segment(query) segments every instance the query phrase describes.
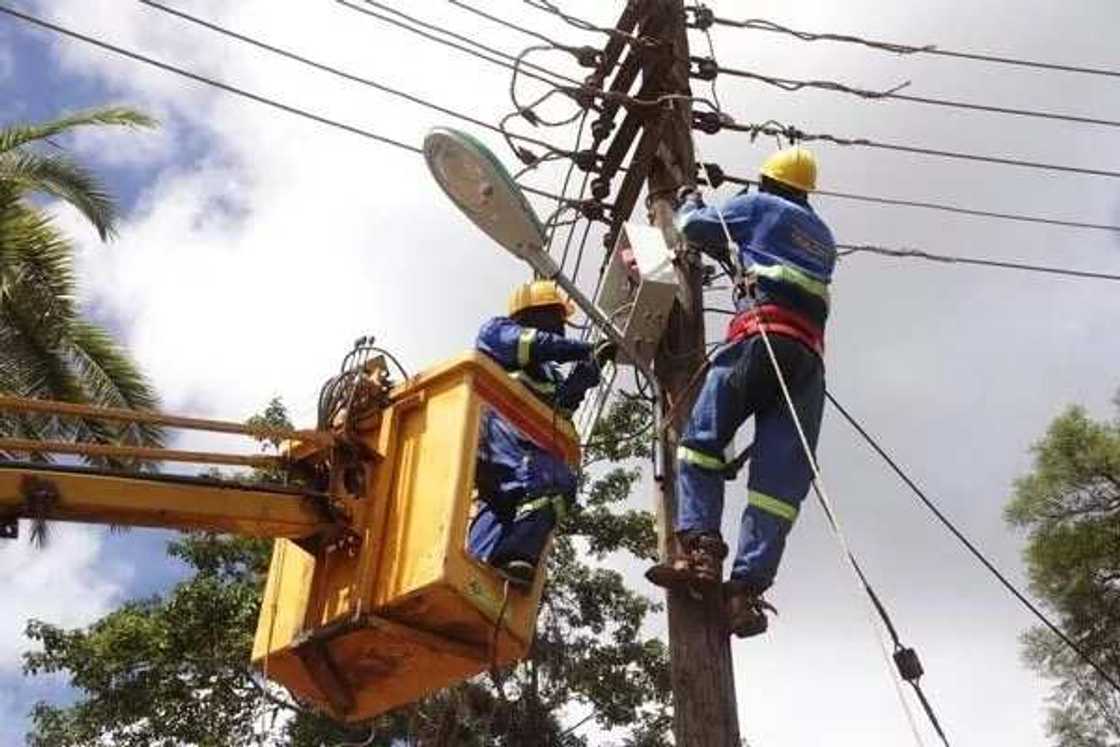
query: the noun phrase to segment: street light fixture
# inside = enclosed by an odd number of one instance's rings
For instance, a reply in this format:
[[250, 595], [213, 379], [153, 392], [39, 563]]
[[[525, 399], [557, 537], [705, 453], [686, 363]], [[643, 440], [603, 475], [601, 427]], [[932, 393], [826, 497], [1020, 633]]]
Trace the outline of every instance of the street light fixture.
[[480, 142], [466, 133], [448, 128], [435, 128], [425, 137], [423, 151], [430, 170], [443, 190], [468, 218], [511, 254], [527, 263], [543, 278], [553, 280], [568, 294], [571, 299], [606, 336], [619, 347], [647, 380], [656, 386], [652, 372], [626, 341], [622, 334], [600, 309], [577, 288], [544, 249], [546, 238], [544, 229], [520, 188], [495, 155]]

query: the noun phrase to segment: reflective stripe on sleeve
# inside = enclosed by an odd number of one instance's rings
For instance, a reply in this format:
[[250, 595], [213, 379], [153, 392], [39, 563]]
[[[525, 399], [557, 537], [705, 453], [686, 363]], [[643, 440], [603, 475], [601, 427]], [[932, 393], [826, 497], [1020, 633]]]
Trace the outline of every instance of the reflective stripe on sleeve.
[[677, 448], [677, 456], [679, 461], [685, 462], [701, 468], [716, 471], [723, 471], [726, 467], [726, 463], [721, 459], [682, 445]]
[[804, 272], [788, 265], [781, 264], [765, 265], [755, 263], [749, 269], [749, 273], [775, 281], [789, 283], [812, 295], [816, 296], [828, 303], [829, 299], [829, 292], [827, 284], [816, 279]]
[[537, 336], [537, 329], [523, 329], [519, 336], [517, 351], [517, 363], [519, 367], [525, 367], [531, 362], [531, 347]]
[[798, 514], [798, 508], [790, 504], [768, 495], [755, 491], [749, 491], [748, 496], [748, 504], [752, 505], [761, 510], [774, 515], [791, 522], [795, 520]]
[[564, 496], [560, 495], [547, 495], [538, 497], [523, 504], [518, 506], [515, 515], [515, 520], [520, 520], [532, 513], [551, 506], [556, 514], [557, 519], [563, 518], [567, 511], [566, 502]]

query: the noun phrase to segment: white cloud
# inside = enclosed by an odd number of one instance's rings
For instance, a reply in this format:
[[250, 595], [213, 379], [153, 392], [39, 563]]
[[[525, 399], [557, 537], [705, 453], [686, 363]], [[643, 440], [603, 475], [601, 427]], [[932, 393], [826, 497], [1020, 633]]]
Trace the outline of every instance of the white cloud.
[[[21, 654], [30, 649], [31, 643], [23, 636], [26, 622], [33, 618], [66, 627], [82, 626], [91, 622], [110, 610], [120, 601], [130, 576], [119, 567], [111, 567], [105, 558], [99, 554], [101, 529], [52, 522], [48, 545], [41, 549], [24, 540], [0, 542], [0, 582], [7, 596], [4, 615], [0, 617], [0, 674], [10, 674], [19, 670]], [[22, 537], [27, 535], [28, 523], [22, 522]]]

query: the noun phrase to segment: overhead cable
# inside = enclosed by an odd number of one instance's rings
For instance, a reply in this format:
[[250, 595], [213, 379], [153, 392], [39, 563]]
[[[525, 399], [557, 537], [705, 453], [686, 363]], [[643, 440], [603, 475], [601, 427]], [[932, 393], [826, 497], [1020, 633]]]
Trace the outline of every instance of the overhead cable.
[[700, 127], [705, 132], [722, 129], [748, 133], [756, 137], [761, 134], [783, 137], [792, 142], [827, 142], [835, 145], [862, 147], [976, 162], [1015, 166], [1055, 172], [1072, 173], [1113, 178], [1120, 178], [1120, 171], [1080, 167], [1063, 164], [1046, 163], [1014, 158], [936, 149], [926, 147], [883, 142], [864, 138], [846, 138], [829, 134], [807, 133], [795, 127], [781, 124], [773, 121], [759, 124], [742, 124], [723, 118], [719, 121], [710, 115], [702, 114], [697, 118], [707, 123], [707, 129]]
[[162, 4], [153, 0], [138, 0], [143, 4], [152, 8], [175, 16], [205, 28], [307, 66], [406, 100], [410, 102], [468, 122], [503, 135], [529, 142], [544, 148], [550, 152], [568, 156], [569, 152], [560, 150], [548, 142], [532, 137], [509, 133], [497, 125], [451, 109], [369, 78], [322, 63], [286, 49], [278, 47], [182, 11]]
[[[435, 42], [463, 52], [496, 65], [513, 70], [514, 56], [465, 36], [447, 30], [437, 25], [426, 22], [395, 9], [372, 0], [362, 0], [365, 4], [396, 15], [408, 21], [408, 23], [361, 6], [347, 0], [334, 0], [339, 4], [352, 10], [403, 29]], [[571, 77], [528, 63], [524, 66], [533, 68], [539, 72], [522, 71], [523, 75], [553, 86], [555, 81], [542, 76], [546, 74], [573, 84], [580, 83]], [[428, 31], [436, 32], [464, 42], [483, 50], [493, 57], [466, 46], [434, 35]], [[408, 25], [409, 22], [420, 28]]]
[[1120, 275], [1100, 272], [1076, 270], [1050, 266], [1044, 266], [988, 259], [936, 254], [912, 248], [895, 249], [869, 245], [837, 244], [838, 256], [845, 256], [857, 253], [867, 253], [900, 258], [913, 258], [942, 263], [976, 265], [1093, 279], [1120, 281]]
[[1120, 232], [1120, 225], [1102, 224], [1057, 219], [1031, 215], [980, 210], [949, 204], [862, 195], [853, 193], [822, 190], [817, 190], [814, 194], [832, 198], [868, 202], [880, 204], [927, 209], [988, 218], [1085, 229]]
[[[1120, 225], [1100, 224], [1076, 221], [1063, 220], [1033, 215], [980, 210], [950, 204], [892, 198], [818, 189], [813, 194], [836, 199], [859, 201], [878, 204], [926, 209], [987, 218], [1115, 232], [1120, 232]], [[758, 183], [756, 181], [737, 176], [725, 175], [715, 164], [708, 164], [714, 179], [745, 186]]]
[[586, 20], [564, 12], [556, 5], [548, 0], [523, 0], [524, 3], [536, 9], [544, 11], [558, 17], [570, 25], [581, 30], [603, 33], [613, 37], [622, 39], [632, 44], [654, 45], [657, 41], [635, 36], [614, 27], [600, 26], [593, 24]]
[[879, 443], [836, 399], [831, 392], [826, 390], [827, 399], [849, 424], [887, 464], [933, 514], [1000, 583], [1028, 610], [1075, 653], [1115, 690], [1120, 694], [1120, 683], [1089, 656], [1087, 652], [1074, 641], [1036, 605], [1027, 598], [954, 524], [926, 494], [901, 468]]
[[[424, 154], [421, 148], [369, 130], [342, 122], [287, 103], [252, 92], [234, 85], [205, 76], [125, 48], [6, 6], [0, 4], [0, 12], [10, 16], [125, 57], [256, 102], [287, 113], [417, 154]], [[559, 199], [559, 195], [522, 185], [523, 191], [554, 200]]]
[[[700, 104], [712, 109], [717, 108], [709, 99], [685, 94], [665, 94], [653, 99], [640, 99], [624, 94], [587, 85], [570, 77], [551, 71], [546, 72], [574, 85], [564, 86], [521, 69], [520, 74], [533, 78], [577, 99], [599, 99], [644, 107], [658, 107], [671, 100], [686, 100], [694, 104]], [[476, 45], [494, 54], [506, 56], [510, 61], [498, 60], [412, 27], [401, 21], [355, 4], [350, 0], [334, 0], [339, 4], [358, 12], [392, 24], [441, 44], [447, 45], [512, 70], [518, 70], [517, 57], [472, 41]], [[437, 30], [448, 35], [459, 36], [384, 5], [373, 0], [360, 0], [366, 4], [391, 12], [417, 25]], [[528, 62], [521, 65], [528, 66]]]
[[931, 703], [922, 689], [920, 679], [924, 672], [916, 651], [902, 643], [899, 633], [885, 606], [871, 585], [855, 557], [849, 554], [849, 560], [872, 604], [878, 613], [892, 640], [894, 648], [893, 658], [904, 680], [912, 687], [932, 726], [945, 747], [949, 747], [949, 742]]
[[[711, 63], [707, 69], [713, 72], [760, 81], [787, 91], [797, 91], [807, 88], [812, 88], [848, 94], [871, 100], [891, 99], [944, 107], [1008, 115], [1113, 127], [1120, 127], [1120, 121], [1037, 110], [1008, 107], [946, 99], [916, 96], [900, 93], [909, 83], [905, 83], [887, 90], [877, 91], [849, 86], [835, 81], [799, 80], [764, 75], [745, 70], [721, 67]], [[710, 73], [696, 76], [706, 78]]]
[[509, 29], [514, 30], [543, 42], [559, 49], [575, 49], [544, 34], [482, 10], [459, 0], [446, 0], [451, 4], [473, 14]]
[[[854, 35], [831, 33], [818, 33], [796, 30], [765, 19], [749, 19], [740, 21], [708, 15], [708, 23], [697, 23], [698, 16], [694, 17], [694, 26], [706, 30], [712, 23], [725, 26], [785, 34], [795, 37], [803, 41], [828, 41], [855, 44], [896, 54], [905, 55], [924, 54], [1040, 69], [1110, 77], [1120, 77], [1120, 71], [1116, 70], [1047, 62], [987, 53], [979, 53], [945, 49], [935, 45], [918, 46], [873, 40]], [[699, 12], [707, 11], [710, 15], [710, 10], [705, 8]]]

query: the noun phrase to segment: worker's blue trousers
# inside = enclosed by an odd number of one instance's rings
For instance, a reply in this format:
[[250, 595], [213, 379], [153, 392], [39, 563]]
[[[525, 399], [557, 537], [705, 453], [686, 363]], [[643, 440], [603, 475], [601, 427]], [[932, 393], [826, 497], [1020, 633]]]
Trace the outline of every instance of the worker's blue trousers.
[[517, 510], [507, 511], [498, 510], [495, 502], [482, 501], [470, 528], [469, 549], [473, 556], [493, 565], [500, 566], [513, 560], [522, 560], [536, 566], [556, 524], [556, 514], [551, 500], [541, 507], [518, 514]]
[[536, 565], [559, 518], [574, 500], [577, 477], [564, 461], [524, 438], [505, 419], [489, 411], [483, 419], [476, 465], [476, 484], [479, 506], [469, 531], [468, 548], [472, 555], [494, 565], [502, 565], [512, 560], [526, 561]]
[[[739, 428], [750, 415], [755, 415], [755, 437], [749, 472], [747, 505], [743, 513], [738, 547], [730, 577], [744, 582], [751, 590], [760, 593], [773, 583], [789, 531], [811, 484], [812, 473], [762, 338], [757, 335], [727, 345], [715, 356], [684, 433], [678, 455], [678, 533], [719, 533], [724, 502], [725, 462], [724, 452]], [[823, 409], [824, 381], [823, 362], [812, 350], [794, 339], [770, 333], [770, 339], [809, 444], [815, 451]]]

